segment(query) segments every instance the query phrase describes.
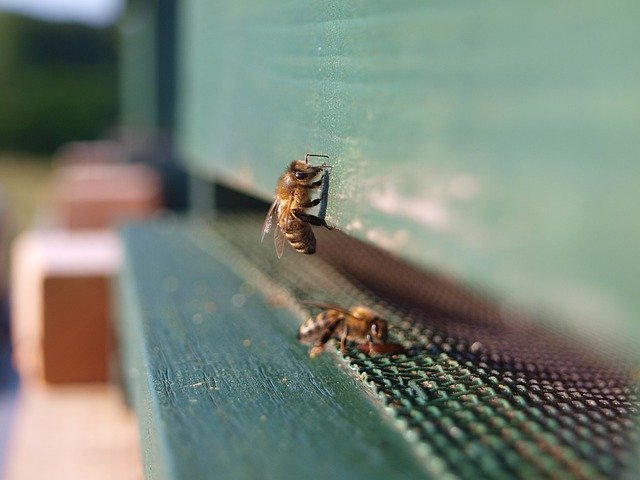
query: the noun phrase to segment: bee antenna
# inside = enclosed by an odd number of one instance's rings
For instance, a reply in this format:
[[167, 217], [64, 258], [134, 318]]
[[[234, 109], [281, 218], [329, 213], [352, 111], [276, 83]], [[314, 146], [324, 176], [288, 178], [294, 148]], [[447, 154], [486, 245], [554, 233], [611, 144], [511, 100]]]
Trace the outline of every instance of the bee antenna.
[[304, 157], [305, 163], [308, 163], [308, 157], [316, 157], [329, 158], [329, 156], [328, 155], [316, 154], [306, 153]]

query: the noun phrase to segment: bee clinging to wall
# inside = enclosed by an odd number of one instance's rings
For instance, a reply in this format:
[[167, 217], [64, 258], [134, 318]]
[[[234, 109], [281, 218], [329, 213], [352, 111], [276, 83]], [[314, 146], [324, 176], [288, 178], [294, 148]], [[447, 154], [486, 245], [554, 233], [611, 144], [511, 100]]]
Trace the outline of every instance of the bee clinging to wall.
[[[296, 251], [306, 254], [313, 254], [316, 250], [316, 239], [310, 225], [321, 226], [331, 229], [326, 223], [325, 218], [329, 180], [329, 172], [332, 166], [324, 164], [318, 165], [309, 164], [308, 157], [330, 158], [326, 155], [310, 154], [305, 154], [304, 160], [294, 160], [279, 179], [274, 200], [269, 210], [262, 229], [262, 241], [271, 228], [275, 217], [274, 243], [278, 257], [282, 256], [286, 239]], [[320, 204], [319, 215], [311, 215], [308, 210]], [[322, 187], [320, 197], [314, 199], [312, 193]]]
[[322, 353], [327, 342], [333, 338], [340, 338], [340, 348], [343, 355], [346, 350], [346, 341], [352, 341], [357, 343], [359, 348], [366, 353], [386, 353], [395, 354], [404, 352], [404, 348], [398, 344], [387, 342], [388, 336], [388, 323], [374, 311], [364, 306], [355, 306], [348, 310], [335, 305], [308, 301], [304, 301], [305, 304], [321, 308], [323, 310], [315, 317], [310, 318], [299, 328], [298, 339], [304, 343], [315, 343], [309, 353], [312, 358]]

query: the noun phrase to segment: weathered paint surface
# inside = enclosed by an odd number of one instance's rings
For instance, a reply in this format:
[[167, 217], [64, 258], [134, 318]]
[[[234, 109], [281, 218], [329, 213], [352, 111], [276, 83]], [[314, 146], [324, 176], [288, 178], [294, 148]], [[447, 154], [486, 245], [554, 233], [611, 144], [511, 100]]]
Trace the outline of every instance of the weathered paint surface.
[[640, 134], [640, 31], [637, 27], [640, 4], [634, 1], [536, 2], [526, 5], [499, 0], [446, 2], [400, 1], [261, 2], [193, 0], [182, 5], [180, 144], [192, 170], [208, 176], [221, 176], [268, 199], [287, 162], [308, 152], [328, 153], [335, 162], [328, 216], [338, 227], [399, 252], [423, 264], [436, 267], [495, 292], [509, 302], [558, 313], [594, 330], [618, 330], [627, 336], [640, 338], [637, 319], [640, 228], [635, 209], [640, 202]]
[[154, 226], [125, 229], [126, 266], [120, 280], [120, 310], [125, 379], [138, 417], [147, 479], [190, 479], [223, 478], [247, 479], [330, 478], [424, 478], [425, 471], [402, 435], [372, 402], [356, 380], [342, 370], [329, 355], [311, 360], [306, 347], [295, 340], [299, 320], [283, 309], [265, 308], [266, 301], [255, 286], [241, 279], [216, 257], [200, 249], [192, 239], [206, 234], [206, 230], [191, 228], [185, 223], [161, 222]]

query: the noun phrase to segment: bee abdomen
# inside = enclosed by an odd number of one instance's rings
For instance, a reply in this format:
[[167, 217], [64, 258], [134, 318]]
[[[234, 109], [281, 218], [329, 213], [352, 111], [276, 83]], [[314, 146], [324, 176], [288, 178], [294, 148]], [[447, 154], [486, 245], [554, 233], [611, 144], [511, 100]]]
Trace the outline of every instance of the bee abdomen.
[[308, 254], [313, 254], [316, 250], [316, 239], [310, 226], [299, 222], [299, 228], [289, 229], [285, 234], [286, 238], [295, 250], [301, 253]]
[[329, 323], [329, 319], [327, 317], [326, 312], [322, 312], [315, 317], [310, 317], [305, 323], [300, 326], [297, 336], [299, 340], [312, 340], [321, 335], [327, 327]]

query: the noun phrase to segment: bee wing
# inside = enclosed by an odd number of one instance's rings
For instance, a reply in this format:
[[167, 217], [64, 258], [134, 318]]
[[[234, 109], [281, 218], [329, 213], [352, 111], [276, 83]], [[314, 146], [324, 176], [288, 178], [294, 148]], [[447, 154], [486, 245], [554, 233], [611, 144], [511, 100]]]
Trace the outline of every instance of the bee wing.
[[273, 218], [274, 218], [280, 202], [277, 197], [272, 204], [266, 216], [263, 226], [262, 231], [261, 242], [263, 241], [265, 236], [270, 230], [273, 222]]
[[286, 239], [282, 225], [287, 225], [290, 212], [289, 202], [283, 202], [278, 198], [276, 198], [270, 208], [265, 219], [262, 230], [261, 242], [263, 241], [266, 234], [270, 231], [275, 219], [276, 219], [276, 225], [274, 231], [274, 244], [278, 258], [282, 257], [286, 240]]
[[274, 244], [278, 258], [282, 257], [286, 241], [285, 232], [288, 229], [290, 220], [292, 215], [292, 202], [288, 201], [284, 202], [279, 202], [279, 205], [277, 209], [277, 224], [276, 229], [274, 232]]
[[284, 232], [280, 226], [281, 225], [277, 225], [274, 234], [274, 243], [276, 251], [278, 258], [281, 258], [283, 254], [285, 242], [286, 238]]
[[300, 303], [307, 305], [313, 306], [327, 310], [334, 310], [344, 314], [348, 316], [354, 317], [353, 313], [337, 305], [329, 303], [323, 302], [319, 302], [311, 300], [304, 300]]
[[360, 314], [344, 308], [335, 304], [324, 302], [319, 302], [311, 300], [303, 300], [301, 303], [308, 305], [313, 306], [327, 310], [328, 309], [334, 310], [353, 318], [367, 320], [367, 317]]

